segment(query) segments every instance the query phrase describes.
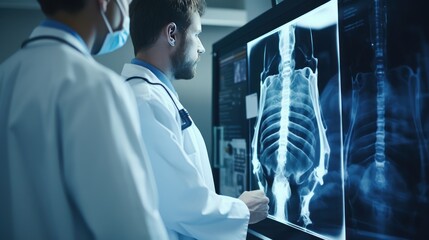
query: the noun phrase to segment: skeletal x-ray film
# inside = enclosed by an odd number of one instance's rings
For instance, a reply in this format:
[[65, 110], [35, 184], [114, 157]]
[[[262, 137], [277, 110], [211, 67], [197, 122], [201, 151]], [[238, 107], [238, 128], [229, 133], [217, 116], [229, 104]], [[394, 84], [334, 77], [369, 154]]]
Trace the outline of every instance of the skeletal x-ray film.
[[263, 189], [270, 200], [270, 218], [324, 239], [345, 239], [344, 198], [342, 163], [341, 117], [337, 16], [337, 1], [331, 1], [300, 17], [249, 42], [247, 46], [249, 77], [250, 82], [259, 82], [259, 112], [252, 131], [251, 156], [252, 173], [251, 184], [252, 189]]
[[342, 21], [340, 26], [343, 109], [344, 157], [347, 176], [346, 183], [347, 239], [428, 239], [428, 231], [429, 193], [428, 189], [429, 157], [429, 18], [427, 11], [427, 2], [423, 0], [398, 0], [394, 1], [378, 0], [349, 0], [340, 2], [340, 17]]

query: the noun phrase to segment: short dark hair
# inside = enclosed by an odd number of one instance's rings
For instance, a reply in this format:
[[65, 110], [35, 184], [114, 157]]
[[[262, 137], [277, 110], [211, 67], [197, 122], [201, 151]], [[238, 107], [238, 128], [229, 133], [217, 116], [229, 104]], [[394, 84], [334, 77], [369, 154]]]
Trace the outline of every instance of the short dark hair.
[[38, 1], [41, 8], [45, 15], [49, 16], [55, 14], [57, 11], [62, 10], [70, 13], [74, 13], [79, 11], [83, 9], [87, 3], [89, 1], [87, 0], [36, 0]]
[[130, 6], [130, 33], [134, 48], [135, 55], [139, 51], [147, 48], [154, 44], [158, 37], [163, 27], [172, 22], [176, 24], [179, 30], [186, 30], [190, 25], [191, 17], [194, 12], [198, 12], [201, 17], [204, 13], [206, 6], [205, 0], [133, 0]]

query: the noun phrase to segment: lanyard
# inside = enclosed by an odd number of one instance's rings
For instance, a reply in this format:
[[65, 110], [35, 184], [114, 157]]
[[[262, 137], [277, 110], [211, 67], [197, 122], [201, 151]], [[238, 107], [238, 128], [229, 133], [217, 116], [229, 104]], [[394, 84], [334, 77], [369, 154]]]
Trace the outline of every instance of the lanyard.
[[83, 52], [75, 46], [69, 42], [65, 40], [62, 38], [54, 36], [46, 35], [41, 35], [43, 36], [39, 36], [25, 40], [22, 44], [21, 47], [22, 48], [26, 47], [29, 43], [42, 40], [53, 40], [67, 45], [71, 47], [79, 52], [81, 52], [83, 55]]
[[182, 131], [191, 126], [192, 125], [192, 121], [189, 114], [185, 108], [181, 109], [179, 109], [173, 98], [169, 92], [163, 84], [159, 83], [155, 83], [151, 82], [147, 79], [142, 77], [137, 76], [133, 76], [126, 79], [126, 81], [128, 81], [134, 79], [140, 79], [148, 83], [148, 84], [161, 86], [167, 93], [171, 99], [179, 113], [182, 122], [181, 125], [181, 129]]

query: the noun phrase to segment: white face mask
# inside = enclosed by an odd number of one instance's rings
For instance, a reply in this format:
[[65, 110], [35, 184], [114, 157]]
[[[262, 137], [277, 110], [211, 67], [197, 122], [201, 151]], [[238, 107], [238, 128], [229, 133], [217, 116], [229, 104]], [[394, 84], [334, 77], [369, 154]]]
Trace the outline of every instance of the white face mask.
[[104, 41], [102, 46], [99, 51], [96, 55], [99, 55], [112, 52], [118, 49], [123, 46], [126, 42], [128, 38], [129, 34], [130, 19], [128, 15], [125, 14], [125, 11], [119, 2], [117, 2], [118, 5], [123, 16], [122, 29], [115, 31], [114, 31], [109, 23], [105, 14], [102, 10], [101, 12], [102, 16], [105, 23], [109, 31]]

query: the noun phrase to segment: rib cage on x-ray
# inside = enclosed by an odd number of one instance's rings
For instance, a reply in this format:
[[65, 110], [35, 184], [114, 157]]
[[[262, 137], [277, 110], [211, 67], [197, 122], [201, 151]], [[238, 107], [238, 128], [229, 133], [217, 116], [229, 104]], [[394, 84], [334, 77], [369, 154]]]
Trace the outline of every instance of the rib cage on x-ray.
[[[412, 226], [406, 227], [414, 216], [408, 209], [412, 209], [412, 194], [411, 189], [407, 182], [412, 177], [399, 166], [415, 165], [417, 160], [420, 171], [412, 174], [418, 176], [419, 190], [416, 202], [428, 202], [427, 196], [428, 190], [426, 174], [429, 154], [429, 148], [425, 138], [421, 115], [422, 108], [420, 84], [421, 80], [418, 73], [406, 65], [398, 66], [389, 70], [387, 66], [386, 29], [387, 19], [386, 4], [385, 0], [373, 0], [371, 21], [371, 44], [374, 52], [373, 67], [373, 72], [362, 72], [354, 75], [350, 102], [351, 106], [349, 113], [350, 121], [347, 127], [344, 141], [346, 165], [348, 169], [349, 203], [351, 207], [351, 213], [355, 224], [354, 229], [371, 231], [384, 236], [410, 236], [414, 231]], [[366, 227], [360, 224], [365, 221]], [[363, 207], [367, 212], [361, 212]]]
[[298, 186], [298, 191], [300, 202], [300, 219], [304, 227], [312, 223], [310, 216], [309, 205], [316, 187], [323, 184], [323, 177], [327, 172], [330, 150], [319, 104], [319, 95], [317, 87], [317, 59], [312, 56], [308, 56], [313, 66], [295, 70], [294, 50], [295, 46], [295, 25], [289, 25], [278, 31], [279, 43], [279, 57], [278, 74], [267, 76], [266, 70], [272, 67], [272, 59], [265, 55], [263, 72], [261, 74], [260, 108], [252, 143], [252, 158], [253, 172], [257, 176], [259, 187], [271, 196], [270, 213], [280, 220], [288, 221], [288, 202], [291, 197], [290, 183]]
[[[282, 150], [280, 144], [286, 144], [281, 141], [285, 140], [282, 136], [286, 135], [289, 141], [287, 161], [285, 176], [289, 178], [292, 174], [298, 184], [303, 181], [301, 177], [311, 166], [316, 153], [315, 146], [316, 142], [315, 135], [317, 132], [317, 127], [308, 88], [308, 81], [302, 81], [307, 79], [311, 79], [312, 70], [306, 69], [295, 73], [294, 80], [289, 86], [282, 86], [282, 80], [277, 76], [270, 76], [265, 80], [266, 90], [266, 96], [263, 110], [260, 122], [260, 140], [261, 144], [260, 151], [260, 158], [271, 171], [275, 172], [277, 163], [278, 152]], [[287, 112], [286, 105], [289, 105], [289, 116], [284, 116]], [[294, 101], [286, 102], [288, 98]], [[282, 91], [283, 87], [287, 90]], [[285, 118], [288, 120], [280, 121]]]

